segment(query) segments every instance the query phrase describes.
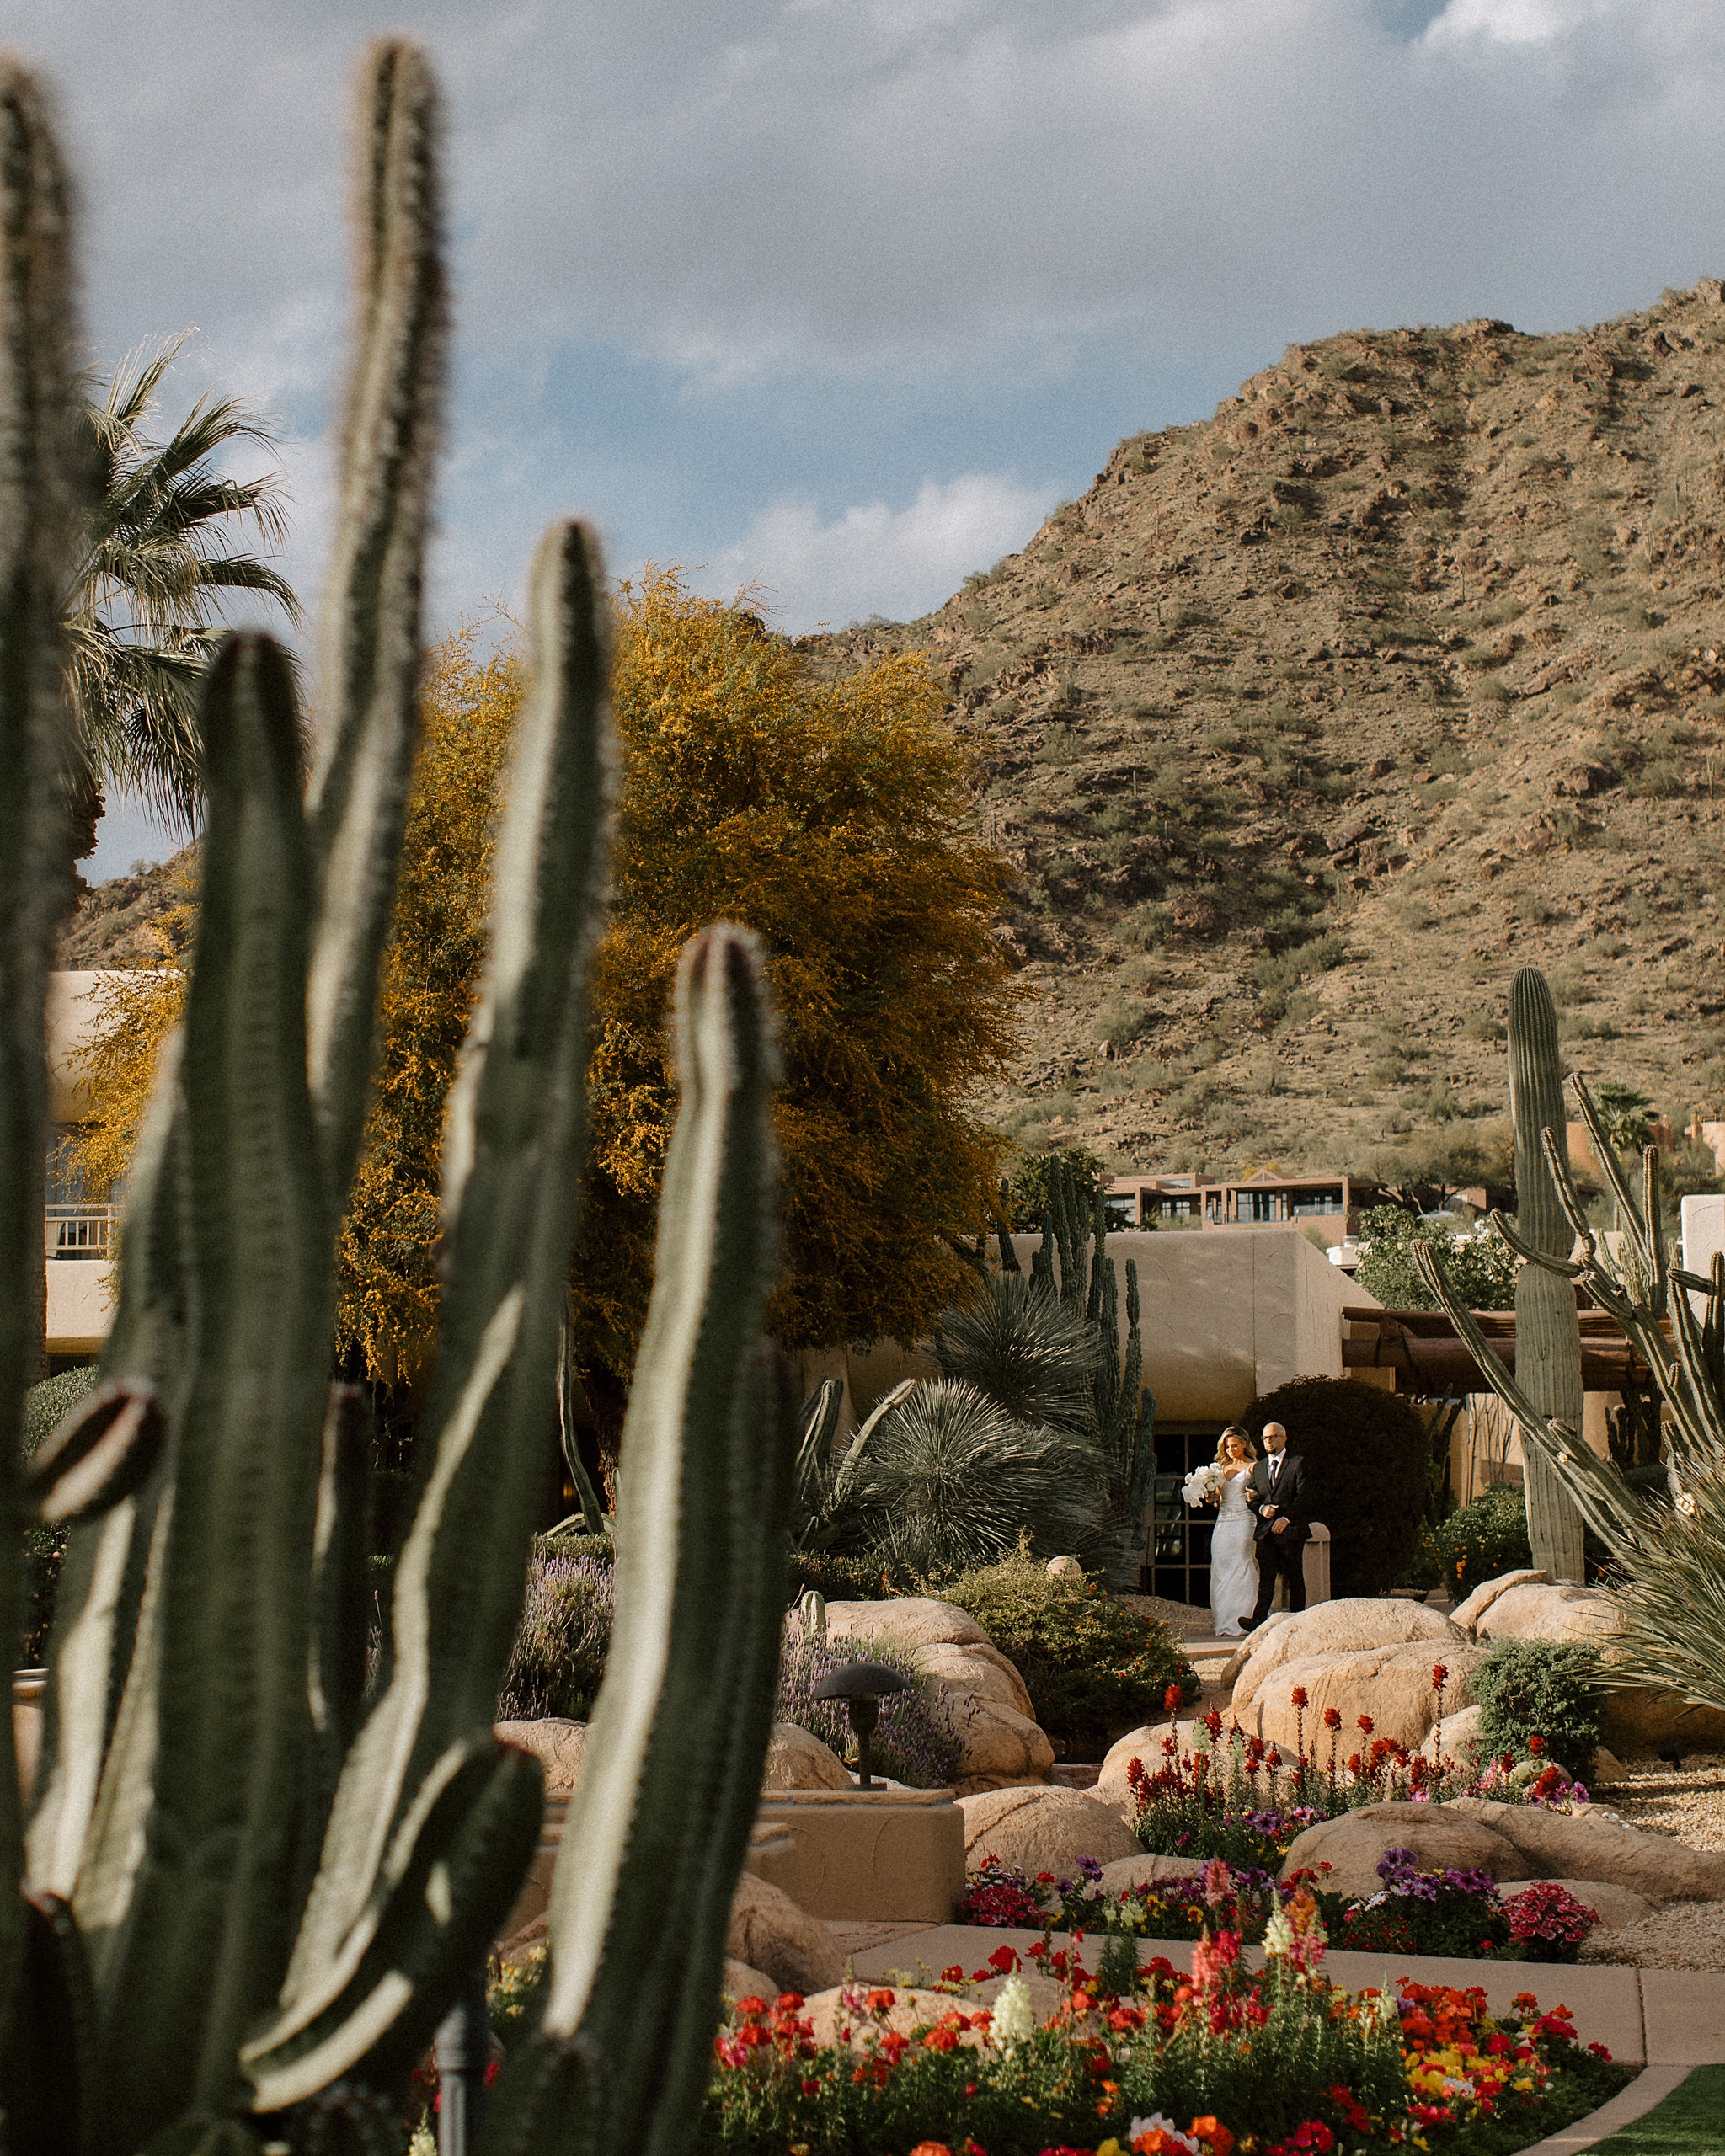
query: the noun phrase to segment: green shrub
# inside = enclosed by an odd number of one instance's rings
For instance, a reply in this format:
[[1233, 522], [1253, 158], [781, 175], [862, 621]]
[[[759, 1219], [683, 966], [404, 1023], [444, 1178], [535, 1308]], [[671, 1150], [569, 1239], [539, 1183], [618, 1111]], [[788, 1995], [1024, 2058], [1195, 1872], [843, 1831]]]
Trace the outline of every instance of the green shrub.
[[[60, 1572], [67, 1545], [67, 1529], [31, 1524], [24, 1530], [24, 1575], [19, 1666], [40, 1668], [45, 1661], [47, 1636], [52, 1618]], [[99, 1371], [92, 1366], [70, 1369], [30, 1387], [24, 1396], [20, 1455], [28, 1460], [48, 1434], [96, 1383]]]
[[1310, 1516], [1330, 1528], [1332, 1593], [1340, 1597], [1387, 1593], [1418, 1540], [1424, 1513], [1430, 1439], [1426, 1424], [1405, 1399], [1351, 1379], [1298, 1378], [1255, 1401], [1244, 1420], [1255, 1438], [1274, 1420], [1289, 1431], [1289, 1451], [1304, 1457], [1308, 1481]]
[[[1389, 1308], [1430, 1309], [1436, 1302], [1415, 1268], [1412, 1246], [1422, 1239], [1440, 1246], [1448, 1276], [1468, 1308], [1475, 1310], [1514, 1309], [1515, 1257], [1495, 1231], [1476, 1235], [1424, 1219], [1397, 1206], [1370, 1208], [1361, 1216], [1357, 1283]], [[1423, 1104], [1434, 1118], [1458, 1113], [1454, 1096], [1441, 1080], [1427, 1089]]]
[[1487, 1757], [1512, 1753], [1519, 1759], [1541, 1758], [1554, 1761], [1573, 1778], [1587, 1781], [1603, 1732], [1605, 1702], [1599, 1658], [1594, 1650], [1580, 1644], [1539, 1640], [1508, 1640], [1494, 1642], [1475, 1668], [1470, 1681], [1481, 1716], [1480, 1742]]
[[1042, 1726], [1060, 1755], [1099, 1759], [1117, 1736], [1163, 1716], [1166, 1689], [1178, 1683], [1184, 1702], [1195, 1701], [1200, 1687], [1194, 1668], [1168, 1630], [1091, 1585], [1050, 1578], [1044, 1567], [1022, 1548], [1001, 1561], [929, 1586], [928, 1591], [967, 1611], [1020, 1671]]
[[1524, 1493], [1518, 1485], [1500, 1483], [1434, 1526], [1429, 1539], [1445, 1590], [1458, 1603], [1486, 1580], [1532, 1565]]
[[889, 1559], [820, 1553], [793, 1554], [788, 1564], [788, 1600], [798, 1600], [809, 1590], [820, 1593], [825, 1601], [879, 1600], [921, 1591], [917, 1582], [905, 1566]]

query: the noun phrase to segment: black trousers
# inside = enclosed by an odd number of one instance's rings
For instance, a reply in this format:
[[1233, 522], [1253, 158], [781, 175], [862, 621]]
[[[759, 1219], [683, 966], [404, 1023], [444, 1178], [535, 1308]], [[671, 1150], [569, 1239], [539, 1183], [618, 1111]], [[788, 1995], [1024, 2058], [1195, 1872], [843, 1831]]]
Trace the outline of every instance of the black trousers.
[[1306, 1604], [1303, 1557], [1307, 1536], [1291, 1527], [1281, 1534], [1273, 1532], [1255, 1540], [1254, 1549], [1259, 1572], [1259, 1588], [1253, 1617], [1260, 1624], [1270, 1612], [1279, 1576], [1286, 1578], [1290, 1610], [1304, 1611]]

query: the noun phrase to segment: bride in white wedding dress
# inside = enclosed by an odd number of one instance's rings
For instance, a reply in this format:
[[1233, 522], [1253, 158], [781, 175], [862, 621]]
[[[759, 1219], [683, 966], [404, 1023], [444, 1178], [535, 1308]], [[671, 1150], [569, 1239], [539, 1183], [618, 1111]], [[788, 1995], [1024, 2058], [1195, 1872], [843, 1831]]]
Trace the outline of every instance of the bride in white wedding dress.
[[1219, 1511], [1212, 1537], [1210, 1567], [1210, 1599], [1215, 1634], [1218, 1636], [1242, 1636], [1242, 1620], [1253, 1614], [1260, 1581], [1254, 1547], [1255, 1517], [1246, 1503], [1247, 1484], [1259, 1453], [1248, 1433], [1236, 1427], [1224, 1432], [1216, 1457], [1225, 1476], [1217, 1500]]

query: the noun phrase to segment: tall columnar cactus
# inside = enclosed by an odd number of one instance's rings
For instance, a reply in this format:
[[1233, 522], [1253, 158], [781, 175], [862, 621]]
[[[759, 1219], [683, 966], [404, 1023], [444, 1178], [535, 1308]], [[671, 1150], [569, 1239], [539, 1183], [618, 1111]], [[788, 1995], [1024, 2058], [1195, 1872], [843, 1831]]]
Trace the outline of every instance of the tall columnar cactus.
[[[377, 983], [413, 749], [418, 600], [441, 337], [434, 88], [417, 52], [393, 43], [374, 53], [362, 87], [361, 272], [322, 755], [303, 804], [290, 670], [267, 638], [228, 639], [211, 672], [202, 712], [207, 802], [200, 933], [184, 1028], [164, 1059], [131, 1179], [117, 1315], [100, 1385], [33, 1461], [29, 1501], [75, 1526], [57, 1616], [45, 1758], [24, 1847], [31, 1940], [0, 1935], [0, 1981], [27, 1980], [0, 2059], [0, 2099], [13, 2156], [240, 2152], [318, 2136], [320, 2105], [370, 2134], [398, 2113], [404, 2079], [513, 1903], [539, 1831], [540, 1769], [492, 1733], [542, 1481], [583, 1131], [586, 969], [600, 916], [612, 787], [604, 579], [595, 541], [574, 523], [547, 536], [529, 579], [530, 675], [496, 852], [487, 974], [451, 1097], [444, 1151], [441, 1327], [416, 1509], [398, 1558], [381, 1667], [366, 1693], [359, 1431], [350, 1395], [328, 1386], [334, 1237], [361, 1130]], [[708, 2060], [724, 1915], [747, 1838], [770, 1724], [788, 1446], [758, 1342], [772, 1253], [772, 1032], [757, 958], [739, 931], [713, 931], [692, 947], [679, 1005], [685, 1098], [670, 1158], [657, 1284], [630, 1416], [614, 1662], [555, 1898], [558, 1989], [509, 2132], [522, 2151], [562, 2148], [577, 2116], [603, 2142], [686, 2142]], [[40, 1089], [45, 922], [14, 910], [7, 946], [7, 1037]], [[4, 168], [6, 228], [27, 221], [41, 153]], [[653, 2000], [655, 2068], [622, 2024]], [[52, 810], [37, 787], [31, 834]]]
[[[1544, 1150], [1544, 1132], [1567, 1162], [1567, 1131], [1556, 1011], [1548, 985], [1537, 968], [1524, 968], [1512, 981], [1509, 1002], [1509, 1050], [1519, 1230], [1529, 1248], [1567, 1261], [1573, 1241]], [[1516, 1373], [1523, 1393], [1540, 1412], [1580, 1433], [1583, 1406], [1579, 1326], [1571, 1282], [1541, 1266], [1525, 1264], [1517, 1270], [1516, 1291]], [[1539, 1449], [1523, 1448], [1530, 1540], [1535, 1561], [1560, 1580], [1584, 1578], [1582, 1516]]]
[[[60, 761], [64, 753], [58, 611], [77, 501], [71, 430], [75, 339], [71, 310], [66, 183], [36, 86], [21, 69], [0, 61], [0, 1426], [17, 1431], [24, 1389], [41, 1372], [43, 1166], [46, 1113], [45, 1006], [47, 949], [61, 847]], [[0, 1860], [18, 1869], [20, 1824], [9, 1718], [0, 1743]], [[0, 1895], [0, 2027], [7, 2020], [22, 1936], [23, 1912], [14, 1897]], [[16, 1445], [0, 1442], [0, 1550], [19, 1548]], [[0, 1566], [0, 1636], [14, 1641], [19, 1634], [16, 1573]]]

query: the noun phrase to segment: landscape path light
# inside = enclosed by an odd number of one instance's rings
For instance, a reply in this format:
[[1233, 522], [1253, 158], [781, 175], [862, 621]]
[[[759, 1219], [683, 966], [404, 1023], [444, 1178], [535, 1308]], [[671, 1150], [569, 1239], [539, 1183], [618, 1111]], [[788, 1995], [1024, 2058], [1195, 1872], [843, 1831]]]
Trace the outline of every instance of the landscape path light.
[[910, 1689], [909, 1681], [897, 1671], [873, 1662], [856, 1662], [845, 1665], [819, 1681], [813, 1689], [816, 1699], [842, 1699], [846, 1702], [851, 1726], [857, 1742], [858, 1787], [872, 1788], [870, 1769], [870, 1738], [878, 1721], [879, 1698]]

